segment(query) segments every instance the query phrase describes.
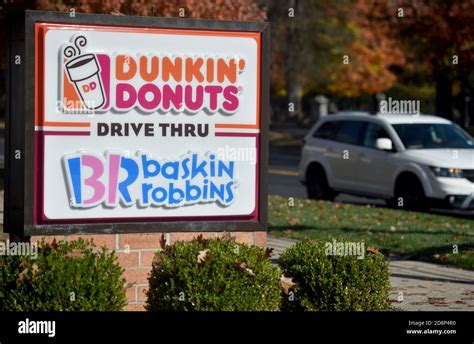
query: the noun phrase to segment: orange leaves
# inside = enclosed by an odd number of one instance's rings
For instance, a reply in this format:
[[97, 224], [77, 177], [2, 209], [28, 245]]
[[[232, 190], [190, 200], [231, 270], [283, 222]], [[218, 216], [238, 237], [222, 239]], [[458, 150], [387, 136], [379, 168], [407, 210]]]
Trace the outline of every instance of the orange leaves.
[[74, 8], [78, 12], [118, 13], [148, 16], [195, 18], [207, 19], [230, 20], [260, 21], [266, 19], [266, 9], [258, 5], [255, 0], [210, 0], [206, 1], [196, 0], [169, 0], [165, 1], [155, 0], [91, 0], [78, 2], [74, 5], [66, 4], [62, 1], [58, 0], [37, 0], [37, 9], [51, 10], [68, 11], [70, 7]]
[[401, 44], [392, 31], [393, 22], [387, 18], [389, 14], [384, 4], [373, 3], [373, 1], [363, 0], [357, 0], [351, 5], [351, 9], [346, 12], [354, 37], [352, 44], [345, 50], [348, 57], [348, 64], [341, 63], [340, 67], [331, 74], [332, 83], [329, 87], [331, 91], [347, 97], [354, 97], [363, 94], [374, 94], [382, 92], [393, 86], [397, 79], [391, 68], [395, 66], [404, 66], [406, 62], [405, 56], [401, 49]]

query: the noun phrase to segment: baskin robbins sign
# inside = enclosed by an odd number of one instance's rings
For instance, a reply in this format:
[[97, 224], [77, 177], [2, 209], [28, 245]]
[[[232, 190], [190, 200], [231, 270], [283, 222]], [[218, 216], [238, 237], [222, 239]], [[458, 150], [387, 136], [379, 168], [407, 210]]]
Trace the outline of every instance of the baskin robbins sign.
[[[260, 230], [266, 227], [267, 118], [268, 114], [268, 32], [266, 23], [231, 22], [76, 14], [72, 19], [67, 13], [27, 11], [24, 20], [25, 46], [12, 44], [11, 50], [25, 54], [24, 74], [26, 80], [13, 80], [14, 66], [10, 65], [12, 81], [21, 84], [10, 91], [10, 113], [23, 110], [14, 100], [22, 97], [24, 121], [20, 124], [21, 116], [9, 115], [12, 131], [23, 131], [18, 137], [9, 136], [9, 179], [11, 187], [7, 192], [11, 202], [23, 202], [22, 226], [18, 222], [18, 209], [7, 210], [7, 219], [14, 228], [23, 227], [25, 233], [97, 232], [159, 230]], [[15, 159], [15, 147], [21, 147], [21, 134], [25, 137], [23, 159]], [[24, 195], [15, 194], [13, 187], [23, 182]], [[16, 176], [12, 167], [24, 169], [25, 177]], [[13, 32], [12, 42], [19, 33]]]

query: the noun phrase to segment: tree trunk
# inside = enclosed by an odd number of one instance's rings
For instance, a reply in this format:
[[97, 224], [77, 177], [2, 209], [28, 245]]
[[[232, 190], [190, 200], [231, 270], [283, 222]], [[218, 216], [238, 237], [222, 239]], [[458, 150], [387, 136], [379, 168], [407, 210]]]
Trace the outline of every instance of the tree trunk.
[[449, 77], [446, 72], [439, 71], [435, 74], [436, 82], [436, 100], [435, 104], [436, 108], [436, 115], [452, 120], [453, 116], [453, 112], [452, 105], [453, 107], [452, 85], [452, 81]]
[[294, 17], [288, 17], [287, 57], [286, 62], [286, 81], [288, 100], [288, 115], [289, 119], [302, 119], [302, 112], [301, 95], [302, 89], [299, 76], [300, 66], [299, 62], [300, 46], [299, 28], [302, 12], [301, 8], [302, 6], [302, 0], [290, 0], [289, 5], [294, 11]]
[[377, 114], [379, 111], [379, 100], [377, 94], [373, 93], [375, 94], [372, 94], [372, 103], [370, 111], [371, 114]]

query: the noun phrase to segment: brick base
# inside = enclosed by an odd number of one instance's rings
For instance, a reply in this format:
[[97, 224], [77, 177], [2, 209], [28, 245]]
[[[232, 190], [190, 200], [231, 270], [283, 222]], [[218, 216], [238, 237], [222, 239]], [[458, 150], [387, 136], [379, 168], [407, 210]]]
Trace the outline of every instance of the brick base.
[[[58, 236], [31, 236], [31, 242], [41, 241], [43, 237], [48, 242], [64, 240], [72, 241], [81, 237], [85, 239], [92, 239], [97, 247], [105, 246], [107, 249], [115, 251], [120, 265], [125, 269], [124, 276], [127, 281], [125, 288], [126, 294], [129, 302], [125, 309], [127, 311], [143, 311], [146, 298], [145, 292], [148, 285], [147, 277], [151, 270], [152, 260], [155, 252], [160, 249], [160, 241], [162, 233], [143, 234], [106, 234]], [[235, 237], [237, 242], [265, 247], [267, 242], [267, 232], [230, 232], [231, 236]], [[174, 233], [164, 233], [167, 244], [172, 244], [178, 241], [189, 241], [201, 234], [206, 238], [222, 237], [222, 232], [191, 233], [175, 232]]]

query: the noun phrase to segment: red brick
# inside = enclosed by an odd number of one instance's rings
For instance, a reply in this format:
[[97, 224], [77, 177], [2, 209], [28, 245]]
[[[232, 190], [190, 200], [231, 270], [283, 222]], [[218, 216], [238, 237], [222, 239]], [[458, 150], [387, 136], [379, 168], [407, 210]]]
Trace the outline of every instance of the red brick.
[[137, 251], [131, 251], [129, 252], [116, 252], [116, 255], [118, 259], [118, 263], [123, 267], [125, 268], [138, 267], [139, 265], [139, 252]]
[[123, 310], [126, 311], [145, 311], [145, 304], [143, 303], [141, 304], [129, 304], [125, 306]]
[[141, 263], [140, 267], [147, 267], [151, 268], [153, 260], [154, 257], [157, 251], [142, 251], [140, 252], [141, 256]]
[[218, 237], [221, 237], [225, 235], [230, 235], [230, 236], [235, 238], [236, 243], [241, 243], [249, 245], [253, 245], [254, 243], [254, 239], [253, 232], [220, 232], [219, 234], [218, 232]]
[[267, 245], [267, 232], [265, 231], [257, 231], [259, 232], [255, 232], [255, 245], [263, 247], [266, 247]]
[[140, 302], [145, 302], [147, 299], [146, 292], [148, 288], [148, 285], [144, 285], [146, 286], [137, 286], [137, 293], [138, 297], [137, 301]]
[[236, 234], [232, 233], [235, 238], [236, 236], [236, 242], [245, 244], [249, 245], [253, 245], [255, 242], [254, 237], [254, 233], [252, 232], [236, 232], [234, 233]]
[[178, 241], [190, 241], [200, 235], [204, 236], [203, 237], [203, 238], [208, 239], [215, 238], [215, 232], [172, 232], [174, 233], [170, 233], [170, 243], [171, 245]]
[[128, 283], [140, 284], [144, 284], [148, 283], [148, 275], [151, 270], [150, 268], [130, 268], [125, 270], [123, 275], [127, 282]]
[[128, 244], [129, 249], [157, 249], [161, 248], [160, 245], [160, 241], [163, 233], [134, 233], [132, 234], [119, 234], [119, 249], [126, 249]]
[[82, 235], [70, 235], [66, 237], [68, 241], [78, 240], [76, 239], [82, 238], [85, 240], [93, 240], [94, 245], [100, 248], [105, 247], [112, 250], [116, 249], [116, 235], [114, 234], [104, 234], [84, 235], [80, 234]]
[[128, 302], [136, 302], [136, 296], [135, 291], [136, 287], [133, 283], [133, 285], [129, 285], [125, 287], [126, 299], [127, 297]]

